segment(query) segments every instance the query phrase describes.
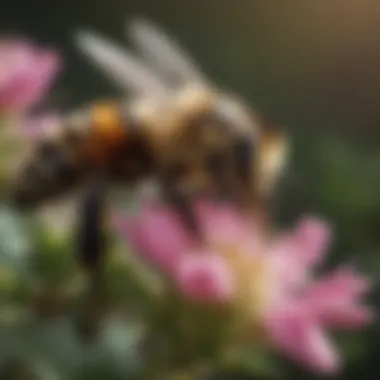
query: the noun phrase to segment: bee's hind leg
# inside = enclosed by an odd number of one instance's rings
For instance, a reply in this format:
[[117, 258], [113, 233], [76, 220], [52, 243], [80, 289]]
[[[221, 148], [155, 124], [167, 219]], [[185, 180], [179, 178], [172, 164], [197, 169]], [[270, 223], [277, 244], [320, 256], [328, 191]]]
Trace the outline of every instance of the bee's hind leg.
[[234, 199], [233, 169], [231, 165], [230, 152], [226, 151], [221, 153], [215, 153], [209, 156], [206, 161], [206, 168], [213, 182], [216, 189], [215, 200], [220, 201], [230, 201]]
[[85, 189], [83, 199], [79, 207], [78, 224], [76, 232], [76, 245], [78, 256], [78, 260], [86, 272], [92, 277], [97, 280], [99, 276], [104, 262], [104, 258], [107, 250], [105, 225], [106, 213], [106, 195], [107, 187], [105, 179], [101, 176], [97, 176], [91, 180]]
[[79, 214], [79, 220], [75, 230], [76, 238], [76, 248], [79, 262], [88, 276], [89, 284], [78, 316], [77, 325], [81, 337], [91, 341], [98, 336], [99, 331], [104, 314], [106, 312], [105, 301], [102, 296], [104, 268], [104, 262], [107, 252], [107, 241], [105, 225], [106, 213], [106, 182], [102, 175], [91, 180], [84, 190], [84, 195], [78, 210]]

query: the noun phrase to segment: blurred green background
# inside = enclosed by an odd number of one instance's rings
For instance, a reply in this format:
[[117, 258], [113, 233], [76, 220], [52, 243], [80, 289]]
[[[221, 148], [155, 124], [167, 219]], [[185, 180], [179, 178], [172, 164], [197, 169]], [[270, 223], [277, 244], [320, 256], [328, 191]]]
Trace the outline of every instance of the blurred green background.
[[[67, 0], [63, 2], [56, 0], [4, 0], [0, 6], [0, 33], [21, 34], [59, 49], [65, 60], [65, 69], [46, 104], [49, 109], [67, 109], [100, 97], [117, 94], [117, 90], [83, 60], [73, 47], [71, 34], [80, 27], [90, 27], [121, 41], [123, 37], [123, 25], [128, 17], [142, 16], [160, 24], [173, 34], [192, 52], [209, 76], [217, 82], [242, 94], [256, 107], [289, 131], [293, 142], [293, 150], [289, 169], [285, 176], [274, 207], [278, 222], [286, 225], [302, 214], [308, 212], [320, 214], [330, 219], [335, 229], [335, 239], [330, 259], [331, 265], [348, 259], [373, 276], [376, 285], [380, 261], [380, 2], [368, 0], [335, 0], [325, 1], [215, 0], [182, 2], [174, 0]], [[55, 368], [63, 367], [74, 379], [119, 379], [129, 365], [137, 361], [125, 345], [128, 340], [110, 328], [101, 345], [84, 345], [77, 340], [66, 320], [29, 325], [22, 329], [3, 328], [0, 337], [0, 379], [10, 379], [11, 358], [16, 363], [26, 353], [36, 356], [41, 379], [61, 379]], [[380, 348], [380, 331], [378, 323], [367, 332], [347, 334], [342, 341], [347, 365], [340, 379], [355, 379], [360, 375], [372, 380], [380, 375], [378, 360]], [[27, 235], [16, 233], [24, 228], [23, 223], [3, 212], [0, 216], [0, 262], [15, 256], [21, 262], [28, 247]], [[287, 364], [281, 378], [314, 378]], [[238, 379], [238, 374], [220, 374], [221, 378]], [[380, 304], [379, 293], [375, 285], [373, 301]]]

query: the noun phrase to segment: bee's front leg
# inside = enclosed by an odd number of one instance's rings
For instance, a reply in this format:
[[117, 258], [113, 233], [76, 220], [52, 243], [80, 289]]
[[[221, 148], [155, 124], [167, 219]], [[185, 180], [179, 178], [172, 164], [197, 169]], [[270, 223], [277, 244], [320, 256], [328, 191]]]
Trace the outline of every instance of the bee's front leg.
[[192, 205], [191, 201], [186, 194], [183, 193], [179, 188], [174, 178], [164, 173], [161, 178], [161, 183], [163, 194], [164, 199], [174, 208], [180, 219], [183, 224], [193, 237], [197, 240], [202, 240], [202, 233], [194, 211]]

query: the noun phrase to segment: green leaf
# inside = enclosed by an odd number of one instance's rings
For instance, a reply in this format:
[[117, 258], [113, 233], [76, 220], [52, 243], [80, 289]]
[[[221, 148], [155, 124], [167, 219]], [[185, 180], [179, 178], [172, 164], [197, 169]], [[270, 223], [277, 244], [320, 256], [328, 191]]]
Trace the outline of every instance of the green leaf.
[[230, 355], [226, 356], [223, 362], [219, 363], [218, 367], [222, 369], [243, 371], [254, 376], [263, 376], [266, 378], [282, 378], [285, 369], [273, 354], [265, 349], [265, 347], [260, 347], [256, 348], [238, 348], [231, 351]]
[[36, 276], [51, 285], [60, 285], [66, 281], [73, 278], [78, 268], [73, 248], [68, 240], [62, 237], [58, 238], [47, 233], [42, 232], [37, 238], [37, 241], [34, 248], [34, 252], [32, 264], [34, 272]]
[[150, 308], [154, 303], [159, 301], [163, 291], [163, 283], [159, 277], [153, 271], [140, 261], [137, 255], [126, 245], [117, 241], [113, 250], [109, 255], [109, 259], [107, 265], [105, 278], [107, 294], [111, 302], [116, 302], [132, 303], [136, 300], [141, 305]]
[[28, 234], [25, 223], [19, 218], [9, 209], [4, 206], [0, 208], [0, 265], [8, 264], [14, 267], [19, 267], [23, 265], [30, 251], [31, 241], [31, 236]]

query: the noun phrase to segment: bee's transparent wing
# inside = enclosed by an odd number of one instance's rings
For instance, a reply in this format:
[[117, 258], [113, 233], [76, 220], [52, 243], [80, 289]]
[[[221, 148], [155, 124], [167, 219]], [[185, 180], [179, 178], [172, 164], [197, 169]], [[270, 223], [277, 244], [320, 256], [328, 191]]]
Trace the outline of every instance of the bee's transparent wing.
[[125, 49], [118, 46], [114, 43], [103, 37], [93, 32], [85, 31], [79, 31], [75, 37], [76, 43], [80, 50], [107, 75], [121, 90], [144, 96], [165, 96], [167, 89], [164, 84], [160, 81], [152, 71]]
[[175, 85], [180, 85], [188, 83], [197, 83], [201, 85], [207, 85], [207, 80], [195, 63], [183, 49], [171, 38], [159, 28], [146, 20], [140, 19], [131, 20], [127, 25], [127, 31], [130, 36], [145, 59], [148, 62], [158, 71], [162, 78]]

